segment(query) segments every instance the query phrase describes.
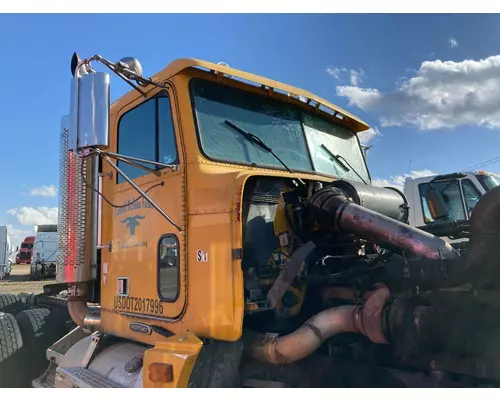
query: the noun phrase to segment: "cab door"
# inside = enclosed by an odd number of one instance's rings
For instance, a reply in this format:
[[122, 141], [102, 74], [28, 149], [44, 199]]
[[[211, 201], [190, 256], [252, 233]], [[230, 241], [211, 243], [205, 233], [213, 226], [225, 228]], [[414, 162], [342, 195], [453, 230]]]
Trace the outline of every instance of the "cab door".
[[[122, 336], [135, 338], [139, 334], [130, 328], [130, 320], [146, 323], [154, 321], [156, 325], [176, 319], [182, 314], [186, 303], [185, 236], [163, 216], [122, 177], [108, 165], [103, 163], [103, 190], [110, 202], [103, 201], [102, 226], [102, 241], [112, 244], [110, 251], [102, 250], [101, 265], [102, 320], [104, 331], [118, 333]], [[146, 100], [139, 98], [121, 109], [114, 119], [111, 144], [118, 154], [162, 163], [166, 166], [157, 167], [143, 163], [138, 166], [132, 166], [123, 161], [113, 162], [156, 203], [174, 222], [183, 231], [186, 222], [184, 150], [179, 129], [175, 99], [170, 90], [161, 90]], [[140, 165], [155, 169], [155, 174], [142, 169]]]

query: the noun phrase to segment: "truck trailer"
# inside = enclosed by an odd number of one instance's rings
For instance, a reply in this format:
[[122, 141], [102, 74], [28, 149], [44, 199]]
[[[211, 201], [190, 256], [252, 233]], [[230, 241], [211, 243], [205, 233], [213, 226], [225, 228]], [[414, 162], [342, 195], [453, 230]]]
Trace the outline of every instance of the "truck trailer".
[[0, 226], [0, 280], [1, 280], [10, 275], [12, 270], [12, 253], [18, 250], [18, 247], [15, 251], [9, 238], [7, 226]]

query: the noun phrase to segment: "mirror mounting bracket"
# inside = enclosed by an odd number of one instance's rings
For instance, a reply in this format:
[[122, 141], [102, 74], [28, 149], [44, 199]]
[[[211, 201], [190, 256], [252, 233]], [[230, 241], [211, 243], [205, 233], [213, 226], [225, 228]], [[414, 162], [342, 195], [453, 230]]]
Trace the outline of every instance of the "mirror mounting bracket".
[[[97, 54], [92, 57], [82, 60], [81, 61], [76, 53], [74, 53], [72, 61], [72, 70], [73, 76], [77, 76], [79, 74], [80, 68], [84, 67], [87, 73], [94, 72], [91, 66], [91, 62], [94, 61], [99, 62], [104, 65], [142, 95], [144, 97], [146, 97], [146, 92], [139, 87], [144, 87], [151, 85], [164, 89], [166, 86], [162, 84], [155, 82], [151, 79], [147, 78], [128, 68], [127, 64], [119, 61], [114, 63]], [[133, 84], [134, 80], [137, 84]]]

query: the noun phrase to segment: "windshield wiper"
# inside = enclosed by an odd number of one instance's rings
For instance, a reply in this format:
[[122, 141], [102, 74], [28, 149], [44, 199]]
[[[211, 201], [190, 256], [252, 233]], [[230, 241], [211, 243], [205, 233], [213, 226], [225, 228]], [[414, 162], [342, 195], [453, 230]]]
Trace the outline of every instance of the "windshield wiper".
[[[225, 120], [225, 124], [229, 126], [248, 140], [252, 142], [271, 154], [273, 155], [276, 160], [278, 160], [289, 173], [293, 174], [293, 171], [276, 155], [272, 149], [268, 146], [258, 137], [250, 132], [246, 132], [242, 129], [228, 120]], [[307, 188], [307, 186], [301, 178], [296, 178], [303, 187]]]
[[273, 155], [283, 166], [288, 172], [293, 173], [293, 171], [274, 153], [272, 149], [265, 144], [260, 138], [250, 132], [246, 132], [231, 122], [225, 119], [225, 124], [229, 126], [248, 140], [252, 142]]
[[[335, 160], [338, 165], [346, 172], [350, 172], [351, 170], [361, 179], [364, 184], [368, 184], [367, 183], [360, 175], [344, 157], [340, 155], [336, 155], [332, 152], [323, 144], [321, 144], [321, 148], [334, 160]], [[350, 169], [345, 165], [346, 163], [350, 168]]]
[[323, 144], [322, 143], [320, 147], [334, 160], [335, 160], [338, 165], [346, 172], [350, 172], [350, 170], [340, 159], [338, 155], [335, 155]]

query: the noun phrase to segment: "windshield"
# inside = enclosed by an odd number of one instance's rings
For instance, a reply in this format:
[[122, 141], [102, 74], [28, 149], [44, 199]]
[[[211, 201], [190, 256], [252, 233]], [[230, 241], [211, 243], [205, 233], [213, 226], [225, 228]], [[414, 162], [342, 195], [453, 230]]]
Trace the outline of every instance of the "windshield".
[[[481, 195], [478, 190], [470, 179], [465, 179], [459, 180], [456, 179], [420, 184], [419, 188], [425, 223], [430, 224], [447, 223], [453, 221], [461, 221], [469, 219], [471, 214]], [[437, 220], [433, 218], [429, 208], [429, 191], [431, 187], [436, 189], [438, 195], [446, 208], [447, 215], [442, 217]]]
[[491, 175], [477, 174], [476, 177], [485, 190], [488, 191], [494, 188], [500, 184], [500, 179]]
[[30, 243], [28, 244], [24, 243], [21, 245], [21, 249], [25, 250], [27, 249], [31, 249], [33, 246], [34, 245]]
[[[316, 171], [349, 179], [358, 181], [361, 179], [356, 175], [356, 171], [366, 183], [370, 180], [360, 145], [357, 137], [346, 129], [340, 126], [336, 125], [314, 116], [303, 113], [303, 125], [312, 156], [314, 167]], [[325, 147], [335, 156], [339, 155], [346, 159], [352, 168], [345, 169], [323, 149]]]
[[[359, 142], [356, 136], [344, 128], [333, 124], [293, 106], [239, 89], [199, 79], [192, 79], [191, 86], [200, 142], [202, 150], [207, 157], [214, 160], [274, 168], [283, 168], [280, 162], [270, 153], [248, 140], [225, 123], [227, 119], [246, 132], [253, 134], [273, 150], [276, 155], [293, 171], [315, 171], [357, 181], [362, 181], [352, 169], [356, 170], [365, 181], [369, 181], [369, 176]], [[343, 156], [352, 167], [347, 171], [340, 167], [320, 146], [325, 145], [333, 154]]]

